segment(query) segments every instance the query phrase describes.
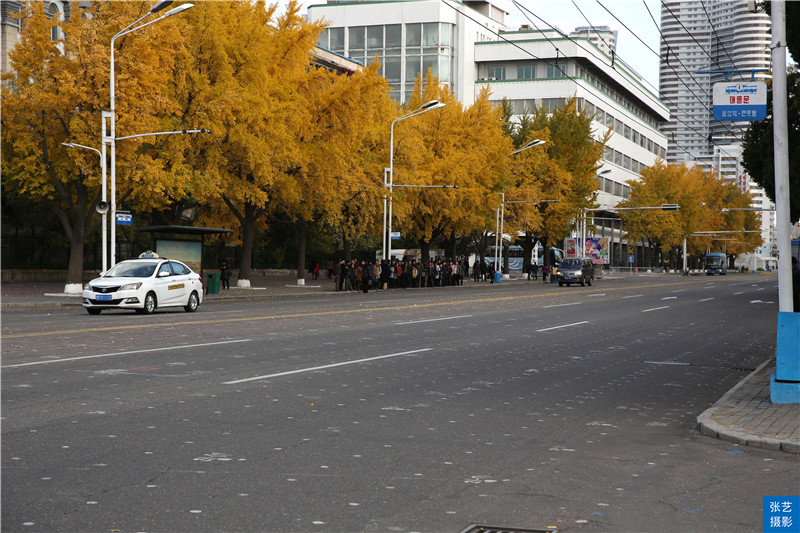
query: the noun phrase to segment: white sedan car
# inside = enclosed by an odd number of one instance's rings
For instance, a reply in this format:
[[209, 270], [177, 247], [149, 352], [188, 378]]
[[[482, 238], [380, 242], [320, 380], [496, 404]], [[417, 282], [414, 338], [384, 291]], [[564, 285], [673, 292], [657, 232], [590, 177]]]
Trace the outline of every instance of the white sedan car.
[[134, 259], [123, 261], [117, 264], [100, 277], [85, 284], [82, 295], [84, 307], [89, 314], [95, 315], [106, 309], [133, 309], [137, 312], [149, 314], [161, 307], [182, 307], [188, 312], [195, 312], [202, 301], [203, 289], [201, 277], [180, 261], [163, 258]]

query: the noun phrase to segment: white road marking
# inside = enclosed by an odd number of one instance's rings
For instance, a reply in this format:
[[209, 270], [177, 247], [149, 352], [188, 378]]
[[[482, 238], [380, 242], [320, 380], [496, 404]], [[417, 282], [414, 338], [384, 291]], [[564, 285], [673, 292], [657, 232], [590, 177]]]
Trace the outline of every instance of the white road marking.
[[639, 294], [637, 295], [624, 296], [623, 299], [635, 298], [642, 297], [645, 295]]
[[671, 296], [669, 297], [665, 297], [661, 298], [661, 300], [665, 300], [676, 299], [678, 298], [675, 296]]
[[581, 302], [574, 302], [576, 303], [559, 304], [547, 306], [542, 307], [545, 309], [559, 307], [576, 305], [580, 305], [583, 303]]
[[712, 298], [707, 298], [699, 300], [700, 302], [711, 301], [709, 300], [713, 300], [716, 298], [710, 297]]
[[141, 353], [145, 353], [202, 347], [245, 342], [250, 342], [252, 339], [241, 339], [239, 340], [232, 340], [208, 343], [189, 345], [182, 345], [149, 349], [136, 350], [93, 355], [68, 358], [63, 358], [8, 365], [4, 365], [0, 368], [12, 368], [54, 363], [83, 360], [87, 359], [100, 358]]
[[421, 320], [404, 322], [395, 323], [395, 325], [403, 325], [421, 323], [437, 321], [443, 320], [447, 320], [463, 318], [468, 318], [473, 315], [464, 315], [462, 316], [457, 316], [445, 317], [430, 319]]
[[366, 358], [319, 366], [306, 368], [283, 372], [224, 382], [222, 383], [228, 385], [242, 383], [252, 381], [268, 379], [278, 377], [321, 370], [343, 366], [356, 364], [390, 358], [413, 354], [432, 350], [432, 348], [425, 348], [416, 350]]
[[558, 329], [566, 328], [589, 323], [589, 321], [583, 321], [575, 323], [562, 325], [553, 327], [536, 330], [538, 332], [543, 332]]
[[660, 365], [667, 365], [686, 366], [690, 365], [690, 363], [684, 362], [662, 361], [644, 361], [644, 363]]
[[642, 313], [648, 312], [665, 309], [667, 309], [670, 307], [668, 306], [664, 306], [660, 307], [643, 310]]
[[606, 296], [606, 294], [604, 293], [596, 293], [594, 294], [590, 294], [589, 297], [593, 297]]

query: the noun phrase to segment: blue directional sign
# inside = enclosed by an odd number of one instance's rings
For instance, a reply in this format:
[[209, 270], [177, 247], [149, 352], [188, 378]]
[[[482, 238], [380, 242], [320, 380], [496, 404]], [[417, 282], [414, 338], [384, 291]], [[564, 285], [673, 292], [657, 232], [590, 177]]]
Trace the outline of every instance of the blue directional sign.
[[116, 225], [132, 225], [132, 215], [129, 213], [121, 213], [117, 212], [116, 215]]
[[714, 119], [720, 121], [759, 121], [765, 119], [767, 114], [767, 92], [766, 83], [762, 81], [751, 81], [749, 82], [723, 82], [715, 83], [713, 89], [713, 111]]

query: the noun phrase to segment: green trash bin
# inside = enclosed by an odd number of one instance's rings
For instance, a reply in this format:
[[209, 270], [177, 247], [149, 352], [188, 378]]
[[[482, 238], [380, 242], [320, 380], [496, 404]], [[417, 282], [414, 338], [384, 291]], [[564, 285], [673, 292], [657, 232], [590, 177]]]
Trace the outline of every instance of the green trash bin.
[[220, 273], [207, 273], [207, 294], [218, 294], [220, 291]]

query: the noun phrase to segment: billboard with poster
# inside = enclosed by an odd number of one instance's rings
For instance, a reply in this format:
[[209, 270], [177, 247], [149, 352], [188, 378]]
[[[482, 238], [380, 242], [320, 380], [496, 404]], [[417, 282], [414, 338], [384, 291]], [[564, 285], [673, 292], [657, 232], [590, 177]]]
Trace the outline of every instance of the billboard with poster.
[[566, 257], [577, 257], [581, 256], [591, 258], [594, 264], [609, 264], [610, 251], [609, 244], [609, 238], [601, 237], [589, 237], [586, 241], [586, 246], [583, 254], [579, 254], [580, 250], [580, 238], [572, 238], [566, 239], [567, 253]]

